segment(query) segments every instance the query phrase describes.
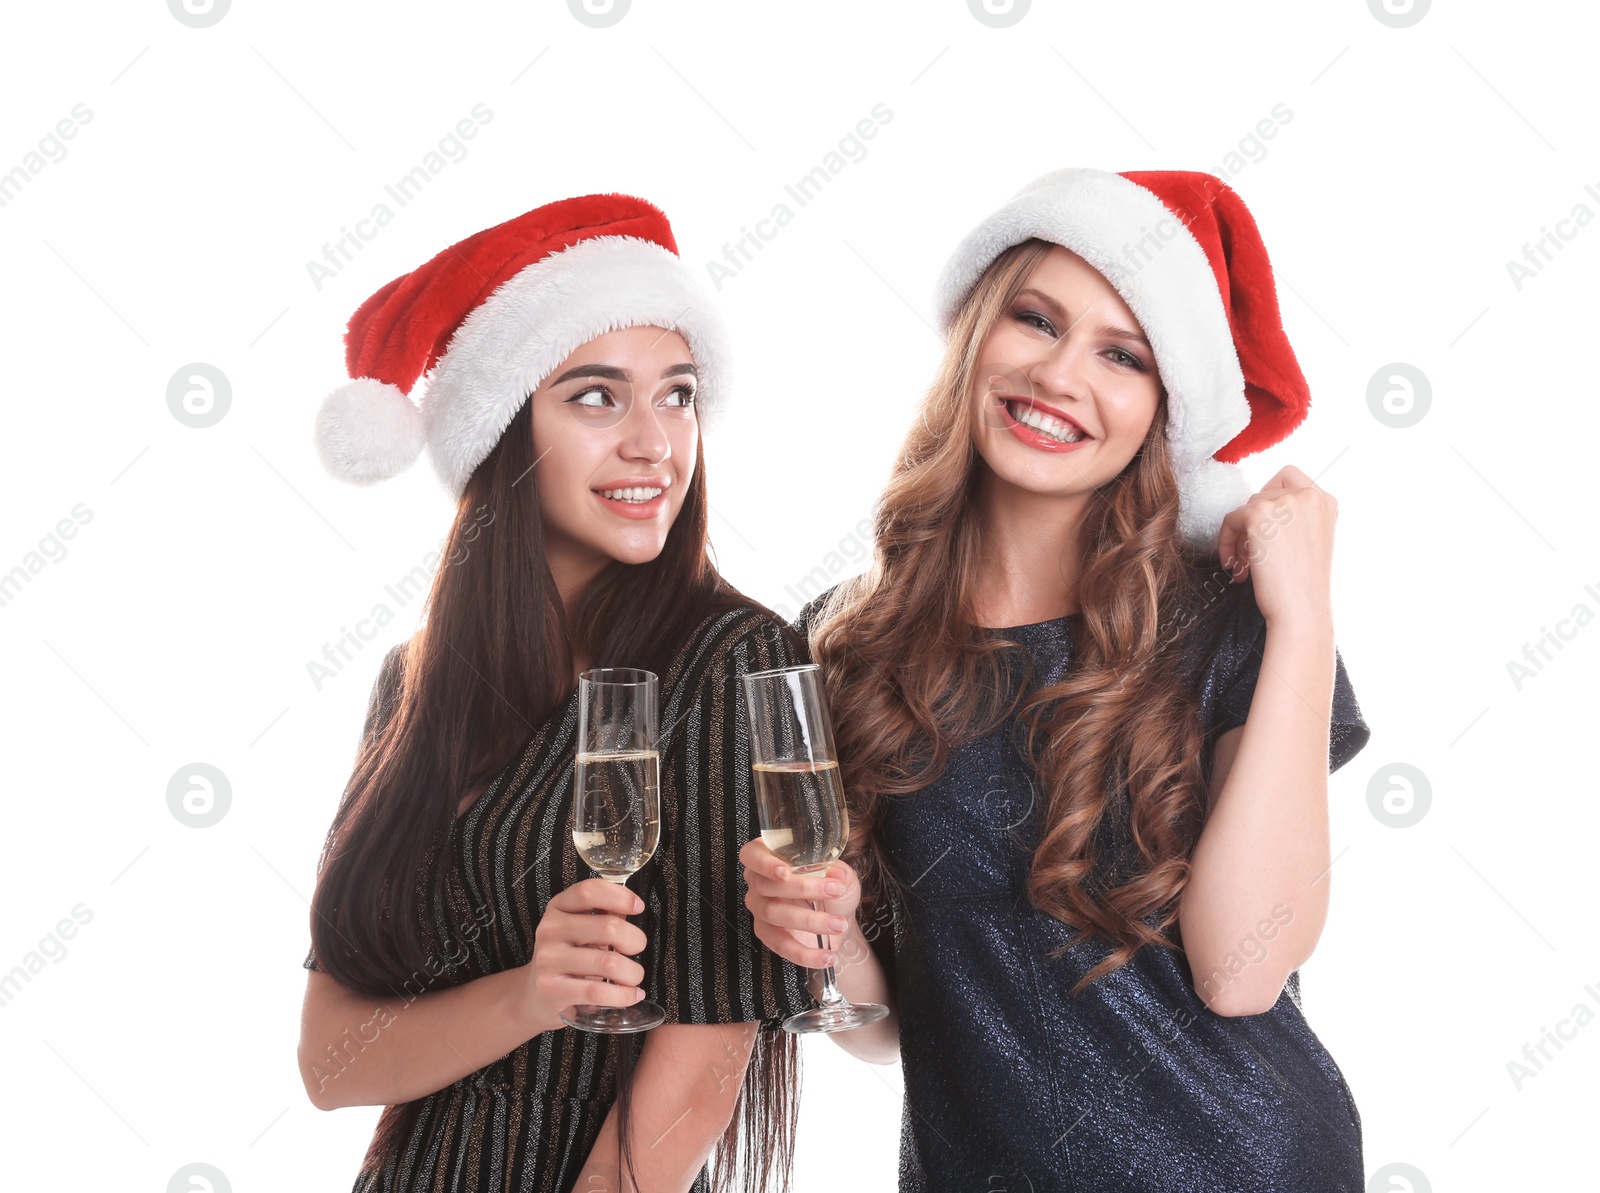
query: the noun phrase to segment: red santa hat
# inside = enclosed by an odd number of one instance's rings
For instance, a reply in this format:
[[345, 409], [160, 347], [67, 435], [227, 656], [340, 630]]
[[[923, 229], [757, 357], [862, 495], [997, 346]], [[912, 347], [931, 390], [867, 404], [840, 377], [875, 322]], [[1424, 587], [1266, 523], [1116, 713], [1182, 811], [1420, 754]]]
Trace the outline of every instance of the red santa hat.
[[[345, 338], [349, 382], [326, 395], [316, 416], [315, 444], [328, 472], [350, 483], [368, 485], [406, 471], [427, 446], [434, 470], [455, 498], [534, 389], [576, 348], [605, 332], [636, 326], [660, 326], [683, 334], [699, 374], [695, 404], [701, 424], [726, 402], [726, 327], [703, 285], [681, 258], [665, 213], [644, 200], [621, 194], [594, 194], [550, 203], [464, 239], [370, 295], [351, 316]], [[426, 373], [420, 407], [407, 395]]]
[[1214, 547], [1223, 516], [1248, 498], [1251, 489], [1235, 462], [1284, 439], [1307, 416], [1309, 391], [1282, 326], [1271, 267], [1256, 224], [1241, 198], [1217, 176], [1192, 171], [1138, 171], [1114, 173], [1088, 168], [1066, 168], [1046, 174], [1027, 185], [962, 239], [936, 283], [935, 306], [941, 329], [947, 332], [960, 306], [986, 268], [1007, 248], [1035, 237], [1068, 248], [1098, 270], [1126, 302], [1149, 341], [1168, 400], [1167, 437], [1180, 491], [1180, 527], [1193, 545]]

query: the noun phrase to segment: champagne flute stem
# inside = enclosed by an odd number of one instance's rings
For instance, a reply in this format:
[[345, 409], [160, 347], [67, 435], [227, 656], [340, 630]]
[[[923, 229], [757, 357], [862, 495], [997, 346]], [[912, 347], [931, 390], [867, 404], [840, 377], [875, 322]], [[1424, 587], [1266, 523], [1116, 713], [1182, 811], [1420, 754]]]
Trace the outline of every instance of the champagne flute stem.
[[[830, 965], [821, 970], [824, 976], [823, 991], [819, 1001], [823, 1007], [831, 1007], [847, 1002], [836, 983], [835, 967]], [[817, 934], [818, 947], [827, 952], [828, 947], [822, 935]], [[813, 911], [820, 910], [815, 902], [807, 901]]]

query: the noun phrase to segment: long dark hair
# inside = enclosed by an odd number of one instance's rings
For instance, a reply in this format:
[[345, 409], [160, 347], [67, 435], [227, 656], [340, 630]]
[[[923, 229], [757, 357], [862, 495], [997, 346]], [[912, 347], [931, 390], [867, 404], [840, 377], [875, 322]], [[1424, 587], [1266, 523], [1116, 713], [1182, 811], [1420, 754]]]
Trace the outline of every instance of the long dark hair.
[[[362, 748], [325, 843], [312, 902], [311, 935], [319, 967], [343, 985], [364, 995], [402, 997], [432, 960], [423, 927], [444, 882], [446, 851], [462, 796], [481, 791], [518, 756], [535, 730], [565, 702], [573, 687], [574, 656], [581, 652], [600, 666], [627, 665], [665, 674], [679, 648], [705, 619], [728, 609], [759, 605], [723, 581], [708, 555], [708, 505], [702, 452], [661, 554], [645, 564], [609, 563], [587, 587], [578, 617], [569, 621], [546, 559], [543, 519], [534, 484], [531, 403], [525, 401], [491, 452], [468, 478], [425, 606], [426, 618], [404, 652], [401, 687], [391, 717]], [[739, 1137], [761, 1141], [747, 1172], [746, 1189], [763, 1189], [774, 1171], [787, 1187], [796, 1114], [798, 1057], [792, 1035], [757, 1042], [734, 1117], [717, 1148], [717, 1188], [728, 1190]], [[385, 1109], [367, 1156], [367, 1166], [376, 1166], [411, 1132], [421, 1100]], [[616, 1041], [618, 1109], [623, 1153], [631, 1172], [629, 1109], [637, 1036]]]

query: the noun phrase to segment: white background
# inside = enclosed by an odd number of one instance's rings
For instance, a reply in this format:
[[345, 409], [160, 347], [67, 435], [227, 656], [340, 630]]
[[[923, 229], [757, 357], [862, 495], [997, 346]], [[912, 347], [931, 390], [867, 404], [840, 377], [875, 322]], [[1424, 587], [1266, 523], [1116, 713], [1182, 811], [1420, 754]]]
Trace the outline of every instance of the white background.
[[[316, 854], [348, 772], [380, 655], [417, 625], [383, 590], [439, 544], [452, 510], [427, 465], [367, 491], [330, 480], [311, 451], [312, 413], [343, 378], [342, 328], [364, 297], [456, 240], [552, 199], [602, 190], [642, 194], [670, 213], [685, 257], [698, 268], [755, 224], [878, 103], [893, 112], [874, 140], [719, 292], [738, 354], [735, 404], [706, 442], [718, 561], [734, 583], [776, 607], [868, 514], [937, 357], [928, 294], [945, 256], [969, 226], [1039, 172], [1065, 165], [1203, 169], [1226, 176], [1254, 211], [1276, 268], [1283, 318], [1314, 394], [1310, 418], [1286, 443], [1244, 464], [1255, 486], [1288, 462], [1317, 477], [1341, 502], [1335, 602], [1338, 638], [1373, 740], [1331, 783], [1334, 905], [1317, 954], [1302, 972], [1306, 1014], [1348, 1077], [1363, 1117], [1368, 1172], [1409, 1163], [1434, 1190], [1592, 1187], [1600, 1024], [1571, 1016], [1600, 1014], [1592, 892], [1599, 625], [1564, 624], [1572, 640], [1518, 690], [1507, 664], [1581, 604], [1600, 614], [1593, 489], [1599, 421], [1592, 361], [1600, 221], [1561, 225], [1573, 239], [1520, 289], [1506, 266], [1580, 204], [1600, 216], [1590, 7], [1440, 4], [1407, 29], [1380, 23], [1363, 3], [1035, 5], [1011, 28], [985, 26], [960, 2], [783, 5], [637, 3], [614, 27], [588, 28], [560, 4], [243, 3], [200, 30], [148, 2], [8, 6], [0, 100], [0, 172], [19, 166], [79, 103], [93, 115], [0, 209], [9, 387], [0, 572], [22, 565], [75, 506], [92, 516], [1, 610], [9, 779], [0, 974], [25, 960], [78, 904], [93, 917], [0, 1010], [7, 1186], [162, 1190], [187, 1163], [215, 1164], [234, 1190], [348, 1189], [378, 1110], [315, 1111], [294, 1060]], [[799, 1189], [892, 1190], [899, 1128], [899, 1070], [856, 1065], [825, 1040], [808, 1041]], [[334, 277], [316, 286], [306, 268], [480, 102], [493, 120]], [[197, 761], [220, 768], [232, 788], [226, 817], [195, 830], [167, 809], [168, 780]], [[168, 411], [168, 380], [194, 361], [214, 365], [232, 385], [226, 416], [197, 430]], [[1428, 378], [1432, 405], [1414, 426], [1389, 427], [1368, 408], [1368, 382], [1398, 361]], [[1368, 784], [1398, 761], [1426, 775], [1432, 805], [1413, 827], [1393, 828], [1369, 807]], [[306, 664], [382, 601], [398, 616], [320, 691]], [[1507, 1065], [1565, 1020], [1570, 1040], [1518, 1088]], [[1274, 137], [1228, 159], [1278, 103], [1293, 112]]]

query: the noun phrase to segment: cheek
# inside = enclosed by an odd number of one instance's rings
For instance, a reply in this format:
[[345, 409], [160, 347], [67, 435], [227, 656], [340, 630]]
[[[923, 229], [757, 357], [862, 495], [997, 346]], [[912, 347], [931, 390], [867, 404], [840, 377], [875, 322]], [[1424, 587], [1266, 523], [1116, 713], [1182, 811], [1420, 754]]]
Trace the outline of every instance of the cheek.
[[1002, 323], [994, 328], [985, 340], [978, 354], [979, 370], [976, 376], [980, 383], [980, 389], [985, 378], [984, 369], [1015, 369], [1028, 363], [1031, 355], [1029, 339], [1014, 328]]
[[1031, 388], [1023, 370], [1028, 363], [1024, 342], [998, 328], [991, 333], [980, 352], [973, 372], [970, 399], [981, 412], [986, 409], [994, 394], [1025, 394]]
[[1099, 406], [1110, 440], [1126, 447], [1131, 454], [1144, 440], [1152, 424], [1159, 400], [1159, 389], [1152, 381], [1129, 386], [1102, 400]]
[[692, 473], [697, 457], [700, 434], [697, 414], [681, 414], [674, 423], [669, 424], [667, 433], [674, 459], [679, 465], [680, 470], [686, 474]]
[[674, 484], [680, 499], [694, 476], [697, 464], [700, 435], [697, 417], [690, 416], [668, 429], [668, 437], [672, 455], [671, 463], [674, 470]]
[[586, 435], [563, 410], [541, 411], [537, 410], [532, 421], [533, 455], [538, 462], [532, 476], [544, 518], [557, 527], [567, 526], [583, 514], [588, 480], [593, 471], [590, 459], [593, 435]]
[[544, 456], [534, 471], [537, 496], [544, 520], [558, 529], [569, 526], [580, 508], [583, 491], [581, 482], [569, 469], [562, 466], [567, 460], [560, 451], [553, 451]]

